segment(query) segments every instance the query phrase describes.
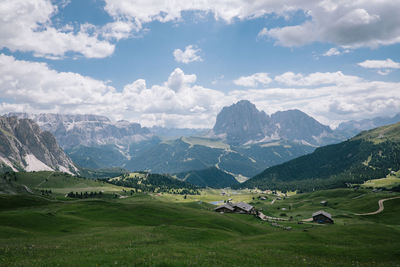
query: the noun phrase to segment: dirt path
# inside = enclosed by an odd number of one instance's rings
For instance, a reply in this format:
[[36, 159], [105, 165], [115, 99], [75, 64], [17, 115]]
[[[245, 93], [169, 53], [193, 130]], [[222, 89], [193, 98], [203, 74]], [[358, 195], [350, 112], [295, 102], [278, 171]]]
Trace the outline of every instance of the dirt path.
[[400, 196], [396, 196], [398, 197], [395, 197], [384, 199], [379, 200], [378, 203], [379, 207], [378, 210], [374, 211], [374, 212], [359, 214], [354, 214], [357, 215], [361, 216], [368, 215], [374, 215], [379, 213], [383, 211], [384, 209], [384, 207], [383, 202], [389, 200], [397, 199], [400, 198]]

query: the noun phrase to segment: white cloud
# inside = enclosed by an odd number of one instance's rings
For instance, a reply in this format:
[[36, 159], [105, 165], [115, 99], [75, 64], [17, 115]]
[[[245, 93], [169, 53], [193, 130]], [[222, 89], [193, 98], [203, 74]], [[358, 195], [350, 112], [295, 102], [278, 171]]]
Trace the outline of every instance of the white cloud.
[[235, 85], [247, 87], [256, 87], [259, 85], [265, 85], [269, 84], [272, 80], [268, 75], [268, 73], [255, 73], [255, 74], [248, 76], [243, 76], [233, 81]]
[[200, 61], [202, 61], [202, 59], [200, 55], [197, 54], [200, 53], [201, 50], [196, 48], [192, 45], [187, 45], [189, 46], [186, 46], [184, 51], [183, 51], [180, 49], [175, 49], [173, 53], [176, 62], [183, 63], [187, 64], [191, 62]]
[[305, 21], [297, 25], [286, 26], [269, 29], [265, 28], [260, 31], [259, 36], [264, 36], [276, 39], [277, 43], [284, 46], [299, 46], [317, 41], [332, 43], [340, 46], [354, 48], [366, 46], [371, 47], [400, 43], [400, 16], [398, 16], [398, 1], [388, 0], [361, 0], [355, 1], [337, 0], [310, 1], [288, 0], [283, 3], [279, 0], [261, 0], [255, 1], [237, 0], [215, 1], [210, 0], [196, 1], [172, 1], [150, 0], [106, 0], [105, 10], [116, 18], [129, 18], [140, 26], [145, 23], [157, 20], [161, 22], [176, 21], [182, 20], [182, 12], [191, 11], [214, 14], [215, 19], [231, 23], [237, 20], [243, 20], [256, 18], [268, 15], [281, 16], [288, 20], [296, 11], [303, 11], [306, 17]]
[[196, 128], [213, 127], [217, 113], [224, 107], [242, 99], [247, 99], [256, 104], [258, 108], [264, 110], [268, 113], [295, 108], [302, 110], [324, 123], [333, 124], [344, 120], [393, 115], [400, 111], [400, 83], [395, 83], [365, 80], [355, 76], [346, 75], [341, 72], [300, 74], [285, 73], [274, 78], [285, 86], [262, 89], [235, 90], [226, 93], [196, 85], [196, 74], [186, 74], [179, 68], [175, 69], [164, 83], [148, 87], [144, 79], [139, 79], [127, 85], [121, 90], [117, 90], [106, 82], [71, 72], [59, 72], [50, 68], [47, 64], [18, 60], [13, 57], [0, 54], [0, 93], [2, 101], [0, 105], [0, 114], [16, 111], [37, 113], [44, 112], [79, 114], [78, 113], [106, 115], [114, 119], [125, 119], [139, 122], [144, 126], [160, 125], [172, 127], [192, 127]]
[[331, 84], [341, 85], [344, 84], [352, 84], [361, 81], [362, 79], [356, 76], [345, 75], [339, 71], [337, 72], [332, 72], [322, 73], [318, 72], [310, 74], [306, 76], [300, 73], [287, 72], [277, 76], [274, 78], [276, 82], [289, 86], [317, 86]]
[[400, 69], [400, 64], [399, 62], [395, 62], [389, 58], [385, 60], [366, 60], [362, 62], [358, 63], [358, 65], [364, 68], [377, 69]]
[[[35, 56], [53, 58], [59, 58], [64, 56], [67, 52], [71, 52], [79, 54], [89, 58], [101, 58], [106, 57], [112, 54], [115, 48], [114, 44], [104, 40], [100, 40], [98, 34], [93, 30], [94, 26], [89, 24], [81, 25], [75, 33], [69, 24], [57, 29], [52, 23], [51, 19], [58, 11], [57, 6], [53, 5], [50, 0], [14, 0], [12, 1], [0, 1], [0, 49], [6, 47], [12, 51], [33, 52]], [[61, 6], [68, 4], [68, 0], [60, 3]]]
[[362, 62], [358, 63], [358, 65], [364, 68], [373, 69], [378, 69], [376, 72], [379, 74], [384, 76], [389, 74], [395, 69], [400, 69], [400, 63], [394, 61], [388, 58], [389, 59], [383, 60], [366, 60]]
[[332, 56], [341, 55], [342, 53], [336, 48], [331, 48], [322, 55], [324, 56]]
[[65, 72], [58, 72], [49, 68], [48, 64], [17, 60], [13, 57], [0, 54], [0, 94], [3, 101], [0, 105], [0, 113], [15, 111], [37, 112], [100, 114], [119, 119], [123, 118], [140, 122], [145, 125], [151, 126], [157, 123], [164, 125], [186, 127], [204, 127], [214, 120], [219, 108], [224, 105], [220, 101], [226, 101], [224, 94], [218, 91], [195, 85], [196, 75], [187, 75], [179, 68], [174, 70], [165, 83], [148, 88], [144, 79], [139, 79], [125, 86], [121, 92], [110, 86], [105, 82], [75, 73]]
[[102, 37], [103, 37], [107, 40], [116, 40], [118, 41], [122, 39], [126, 39], [132, 36], [132, 31], [138, 32], [140, 30], [139, 29], [136, 24], [133, 23], [129, 21], [124, 21], [119, 20], [112, 22], [108, 23], [102, 27], [99, 31]]
[[387, 69], [383, 70], [378, 70], [377, 73], [381, 75], [385, 76], [391, 73], [393, 71], [390, 69]]

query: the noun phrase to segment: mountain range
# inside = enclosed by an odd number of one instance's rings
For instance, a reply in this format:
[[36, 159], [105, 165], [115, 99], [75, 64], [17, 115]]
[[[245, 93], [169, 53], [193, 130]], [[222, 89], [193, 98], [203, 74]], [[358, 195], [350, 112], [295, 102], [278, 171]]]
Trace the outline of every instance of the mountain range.
[[50, 132], [41, 130], [36, 123], [29, 119], [19, 119], [15, 117], [8, 117], [0, 116], [0, 169], [16, 171], [34, 171], [43, 170], [67, 172], [73, 174], [79, 171], [71, 160], [58, 145], [56, 140]]
[[313, 152], [317, 147], [342, 142], [362, 130], [368, 129], [375, 126], [400, 120], [400, 114], [392, 118], [377, 118], [358, 122], [352, 121], [340, 124], [337, 129], [333, 130], [328, 126], [322, 124], [310, 116], [299, 110], [279, 111], [270, 115], [257, 109], [255, 105], [245, 99], [230, 106], [224, 107], [217, 116], [215, 126], [211, 129], [181, 129], [157, 127], [147, 128], [139, 124], [126, 121], [112, 121], [105, 116], [89, 115], [32, 114], [22, 113], [10, 113], [6, 116], [15, 116], [19, 118], [29, 118], [38, 123], [42, 130], [46, 130], [52, 133], [71, 159], [80, 167], [96, 169], [118, 167], [122, 167], [131, 171], [149, 171], [159, 173], [184, 173], [209, 169], [214, 167], [228, 175], [234, 176], [238, 181], [242, 182], [270, 167]]
[[330, 145], [318, 148], [311, 154], [300, 157], [279, 165], [268, 168], [266, 170], [238, 186], [244, 188], [246, 187], [251, 188], [256, 187], [264, 189], [295, 190], [307, 191], [339, 187], [343, 187], [347, 184], [358, 184], [371, 179], [383, 178], [392, 173], [400, 171], [400, 123], [396, 123], [360, 133], [360, 134], [342, 143]]

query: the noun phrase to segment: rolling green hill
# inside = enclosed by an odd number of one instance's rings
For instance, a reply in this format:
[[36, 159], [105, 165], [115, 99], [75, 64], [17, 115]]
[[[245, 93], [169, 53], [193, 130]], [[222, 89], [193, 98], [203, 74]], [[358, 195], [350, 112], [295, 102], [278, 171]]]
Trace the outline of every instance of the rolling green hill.
[[231, 175], [227, 173], [222, 171], [215, 167], [211, 167], [203, 170], [197, 170], [175, 174], [176, 177], [189, 183], [202, 187], [222, 188], [229, 187], [240, 183]]
[[355, 137], [342, 143], [323, 147], [317, 149], [311, 154], [300, 157], [280, 165], [269, 168], [239, 186], [251, 188], [255, 187], [262, 188], [286, 190], [296, 190], [309, 191], [327, 188], [344, 187], [348, 183], [354, 184], [363, 182], [367, 180], [386, 177], [392, 171], [398, 171], [400, 168], [400, 123], [386, 126], [363, 132]]
[[[162, 200], [154, 194], [140, 194], [122, 199], [90, 199], [63, 201], [49, 200], [43, 197], [32, 195], [0, 195], [0, 266], [7, 266], [198, 266], [397, 266], [400, 259], [400, 232], [398, 225], [400, 210], [400, 198], [385, 202], [385, 209], [382, 213], [372, 216], [355, 216], [356, 212], [368, 212], [376, 210], [378, 199], [393, 197], [397, 195], [387, 192], [374, 193], [369, 190], [336, 189], [296, 195], [288, 198], [271, 202], [255, 200], [253, 204], [268, 215], [294, 219], [277, 223], [292, 228], [289, 232], [268, 222], [259, 220], [253, 216], [238, 214], [221, 214], [213, 211], [214, 206], [203, 202], [183, 202]], [[333, 225], [297, 224], [300, 220], [308, 218], [314, 211], [321, 209], [320, 200], [327, 200], [329, 204], [324, 209], [331, 213], [335, 222]], [[216, 193], [216, 199], [222, 197]], [[268, 195], [268, 200], [274, 196]]]
[[[19, 190], [16, 191], [20, 193], [22, 187], [23, 192], [39, 193], [43, 190], [50, 190], [54, 193], [59, 194], [66, 194], [70, 192], [86, 192], [93, 191], [114, 192], [123, 191], [122, 187], [117, 186], [98, 180], [84, 178], [70, 175], [66, 173], [46, 171], [40, 171], [36, 172], [20, 172], [8, 174], [4, 174], [0, 176], [0, 179], [5, 176], [8, 178], [9, 182], [7, 187], [13, 186], [12, 187]], [[2, 187], [6, 188], [5, 185], [0, 185], [0, 191], [2, 191]]]

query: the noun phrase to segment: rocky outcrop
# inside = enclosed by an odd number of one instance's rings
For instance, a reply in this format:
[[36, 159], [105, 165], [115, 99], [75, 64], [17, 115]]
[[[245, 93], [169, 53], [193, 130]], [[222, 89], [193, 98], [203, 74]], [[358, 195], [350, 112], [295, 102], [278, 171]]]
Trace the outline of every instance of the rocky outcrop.
[[58, 145], [53, 135], [47, 131], [42, 131], [36, 123], [29, 119], [19, 119], [16, 117], [6, 117], [0, 117], [0, 165], [11, 169], [15, 171], [30, 171], [49, 170], [67, 172], [73, 174], [79, 172], [71, 160]]

